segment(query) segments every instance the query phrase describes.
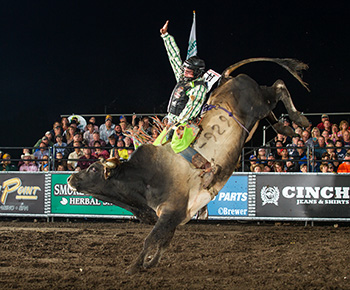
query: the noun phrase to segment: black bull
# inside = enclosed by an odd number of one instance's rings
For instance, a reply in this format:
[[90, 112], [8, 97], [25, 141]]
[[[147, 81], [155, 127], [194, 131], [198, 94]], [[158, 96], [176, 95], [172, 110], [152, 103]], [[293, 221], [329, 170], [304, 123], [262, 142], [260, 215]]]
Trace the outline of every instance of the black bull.
[[[283, 101], [291, 119], [300, 125], [306, 127], [308, 123], [307, 119], [296, 110], [287, 89], [281, 80], [276, 81], [271, 87], [260, 86], [247, 75], [241, 74], [234, 78], [229, 75], [232, 71], [243, 64], [255, 61], [271, 61], [279, 64], [287, 69], [305, 86], [298, 73], [308, 67], [300, 62], [290, 59], [279, 59], [261, 58], [246, 60], [231, 66], [223, 72], [222, 78], [218, 88], [214, 90], [207, 103], [213, 108], [205, 113], [201, 124], [203, 129], [195, 144], [194, 148], [210, 161], [218, 170], [215, 178], [208, 188], [202, 187], [201, 169], [196, 169], [182, 157], [174, 153], [168, 144], [163, 146], [144, 145], [138, 148], [128, 161], [120, 164], [116, 159], [111, 159], [104, 162], [96, 162], [87, 169], [72, 175], [68, 180], [69, 185], [76, 190], [122, 207], [130, 211], [143, 222], [156, 224], [145, 240], [143, 249], [136, 261], [128, 268], [128, 273], [135, 273], [143, 267], [147, 268], [157, 264], [163, 252], [169, 244], [178, 225], [188, 222], [195, 213], [209, 202], [219, 191], [231, 176], [234, 170], [245, 142], [252, 136], [260, 119], [267, 117], [275, 119], [272, 111], [279, 100]], [[276, 129], [281, 131], [282, 127], [277, 124]], [[151, 250], [156, 251], [151, 256]]]

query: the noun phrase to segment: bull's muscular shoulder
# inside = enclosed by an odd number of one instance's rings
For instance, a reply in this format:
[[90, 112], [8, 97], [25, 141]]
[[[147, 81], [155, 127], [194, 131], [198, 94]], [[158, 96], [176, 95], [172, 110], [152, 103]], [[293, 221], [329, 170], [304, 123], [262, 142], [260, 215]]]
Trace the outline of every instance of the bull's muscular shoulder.
[[153, 145], [149, 144], [145, 144], [137, 148], [130, 159], [130, 162], [135, 163], [139, 163], [143, 164], [145, 162], [149, 161], [150, 158], [154, 158], [154, 157], [157, 153], [157, 148]]

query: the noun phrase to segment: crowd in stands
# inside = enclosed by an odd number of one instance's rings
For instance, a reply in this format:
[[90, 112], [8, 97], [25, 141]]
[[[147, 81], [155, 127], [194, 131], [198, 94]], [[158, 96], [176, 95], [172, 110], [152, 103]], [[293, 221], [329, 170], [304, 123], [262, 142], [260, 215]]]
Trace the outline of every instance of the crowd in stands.
[[[0, 151], [0, 171], [77, 171], [85, 169], [101, 158], [106, 159], [114, 157], [124, 161], [130, 157], [139, 143], [137, 136], [142, 135], [144, 140], [151, 142], [160, 134], [160, 128], [146, 116], [137, 121], [137, 116], [133, 115], [130, 124], [124, 116], [118, 118], [107, 115], [103, 124], [96, 124], [96, 117], [91, 117], [85, 126], [79, 125], [79, 120], [73, 117], [70, 121], [64, 117], [58, 122], [54, 122], [52, 129], [48, 131], [34, 144], [33, 149], [24, 148], [20, 161], [16, 165], [11, 159], [10, 154]], [[284, 126], [291, 126], [296, 134], [291, 138], [278, 133], [270, 145], [258, 149], [256, 154], [252, 154], [244, 165], [243, 171], [248, 172], [321, 172], [325, 173], [350, 172], [350, 146], [349, 123], [345, 120], [341, 121], [339, 125], [331, 123], [329, 116], [323, 113], [320, 123], [313, 127], [311, 123], [309, 127], [304, 129], [285, 118]], [[162, 125], [166, 125], [167, 119], [163, 118]]]
[[[10, 154], [0, 151], [1, 171], [29, 171], [33, 172], [40, 171], [79, 171], [87, 168], [93, 163], [100, 159], [117, 158], [123, 161], [127, 160], [135, 150], [138, 135], [142, 134], [150, 137], [145, 139], [150, 142], [156, 138], [160, 132], [159, 126], [152, 126], [150, 122], [149, 117], [145, 116], [138, 120], [136, 115], [132, 116], [131, 125], [124, 116], [113, 119], [111, 115], [106, 115], [104, 123], [100, 125], [96, 124], [96, 118], [92, 116], [84, 127], [79, 124], [78, 118], [73, 118], [69, 121], [67, 118], [63, 117], [60, 122], [54, 122], [52, 129], [46, 132], [34, 145], [32, 149], [24, 148], [20, 160], [17, 165], [11, 159]], [[166, 122], [166, 118], [162, 121]]]
[[308, 128], [301, 128], [296, 124], [286, 119], [283, 120], [285, 126], [291, 126], [296, 134], [292, 137], [288, 137], [278, 133], [268, 146], [259, 148], [257, 152], [249, 157], [249, 162], [246, 162], [243, 171], [248, 172], [310, 172], [337, 173], [350, 172], [350, 147], [349, 124], [346, 120], [342, 120], [339, 125], [332, 124], [327, 114], [322, 114], [320, 123], [313, 127], [311, 122]]

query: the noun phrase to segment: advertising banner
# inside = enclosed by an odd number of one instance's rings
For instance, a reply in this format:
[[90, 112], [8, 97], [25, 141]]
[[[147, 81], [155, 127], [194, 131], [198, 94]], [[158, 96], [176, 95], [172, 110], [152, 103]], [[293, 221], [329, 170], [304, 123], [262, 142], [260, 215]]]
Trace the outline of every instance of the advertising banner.
[[73, 191], [68, 187], [67, 183], [67, 179], [71, 174], [52, 174], [51, 185], [51, 214], [68, 214], [95, 215], [113, 215], [132, 216], [132, 213], [124, 209], [107, 202], [103, 202], [97, 199], [90, 196], [87, 196], [82, 193]]
[[217, 216], [223, 217], [224, 216], [230, 217], [241, 216], [248, 216], [248, 176], [231, 176], [228, 181], [222, 189], [217, 195], [208, 205], [208, 211], [210, 217]]
[[44, 180], [45, 174], [33, 174], [7, 173], [5, 174], [0, 174], [0, 214], [19, 214], [23, 215], [34, 214], [44, 214], [44, 199], [45, 191]]
[[257, 217], [300, 217], [323, 218], [350, 218], [349, 196], [350, 180], [349, 175], [323, 174], [302, 174], [284, 174], [286, 175], [262, 174], [256, 176], [256, 203]]

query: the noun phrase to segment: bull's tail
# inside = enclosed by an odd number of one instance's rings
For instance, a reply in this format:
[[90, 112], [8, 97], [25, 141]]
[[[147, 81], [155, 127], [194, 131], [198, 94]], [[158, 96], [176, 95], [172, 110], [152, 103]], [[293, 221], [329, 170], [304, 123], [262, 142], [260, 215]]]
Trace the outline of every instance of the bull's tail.
[[302, 71], [308, 69], [308, 65], [298, 60], [289, 58], [279, 59], [281, 58], [272, 58], [260, 57], [258, 58], [250, 58], [236, 63], [226, 68], [222, 74], [222, 78], [224, 79], [228, 79], [231, 73], [238, 68], [246, 64], [254, 62], [262, 61], [266, 61], [273, 62], [278, 64], [290, 72], [309, 92], [308, 84], [302, 80]]

